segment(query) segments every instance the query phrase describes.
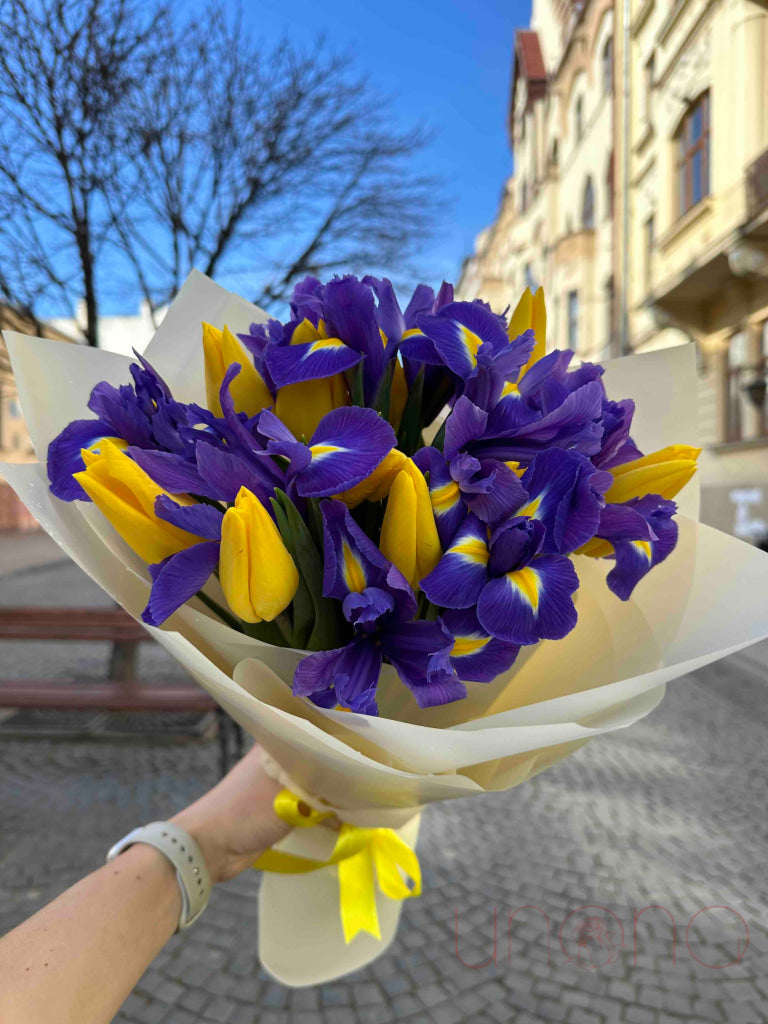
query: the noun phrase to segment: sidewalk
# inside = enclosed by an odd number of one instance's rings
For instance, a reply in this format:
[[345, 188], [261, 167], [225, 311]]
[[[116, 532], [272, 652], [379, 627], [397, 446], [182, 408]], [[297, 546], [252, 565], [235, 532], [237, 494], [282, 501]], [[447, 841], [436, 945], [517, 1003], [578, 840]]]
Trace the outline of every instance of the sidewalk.
[[59, 562], [68, 558], [55, 542], [43, 530], [31, 530], [29, 531], [0, 531], [0, 577], [39, 566]]

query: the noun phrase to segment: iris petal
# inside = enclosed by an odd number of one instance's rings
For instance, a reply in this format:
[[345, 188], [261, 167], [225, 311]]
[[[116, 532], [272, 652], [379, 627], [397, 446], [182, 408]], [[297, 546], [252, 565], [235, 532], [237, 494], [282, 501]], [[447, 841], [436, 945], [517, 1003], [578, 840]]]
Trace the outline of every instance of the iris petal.
[[459, 529], [451, 544], [434, 570], [421, 581], [421, 588], [432, 603], [445, 608], [467, 608], [475, 603], [487, 581], [488, 546], [487, 541], [487, 528], [476, 516], [469, 514]]
[[218, 542], [207, 541], [188, 548], [173, 555], [158, 566], [152, 566], [153, 583], [149, 601], [142, 614], [142, 620], [150, 625], [159, 626], [183, 604], [194, 596], [205, 584], [218, 563], [219, 559], [220, 547]]
[[477, 606], [478, 620], [489, 633], [501, 640], [522, 645], [534, 644], [540, 639], [561, 639], [573, 629], [578, 618], [571, 596], [578, 587], [578, 577], [568, 558], [555, 555], [544, 555], [535, 559], [528, 567], [508, 573], [503, 577], [492, 579], [482, 591]]
[[443, 622], [455, 639], [449, 656], [460, 680], [489, 683], [512, 667], [519, 651], [519, 645], [501, 640], [491, 636], [481, 625], [473, 608], [461, 610], [448, 610], [442, 615]]

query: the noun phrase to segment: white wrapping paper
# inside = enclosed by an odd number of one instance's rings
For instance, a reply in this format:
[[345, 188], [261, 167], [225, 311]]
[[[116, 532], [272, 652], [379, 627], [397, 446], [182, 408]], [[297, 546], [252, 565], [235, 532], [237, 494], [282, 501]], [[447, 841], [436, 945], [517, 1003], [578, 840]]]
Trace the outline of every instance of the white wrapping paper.
[[[379, 718], [322, 709], [291, 695], [290, 681], [301, 652], [271, 647], [226, 627], [195, 599], [176, 613], [161, 629], [147, 629], [246, 730], [259, 741], [297, 789], [356, 825], [397, 827], [409, 841], [416, 838], [419, 809], [430, 802], [513, 787], [576, 750], [594, 735], [628, 726], [649, 713], [662, 699], [666, 683], [768, 636], [768, 555], [698, 523], [698, 490], [695, 480], [678, 496], [680, 537], [676, 551], [639, 584], [629, 602], [620, 602], [604, 583], [609, 564], [579, 557], [578, 625], [566, 639], [526, 648], [511, 671], [488, 685], [470, 684], [467, 700], [421, 712], [391, 669], [383, 669]], [[148, 601], [149, 577], [145, 567], [92, 505], [60, 502], [49, 494], [44, 463], [49, 442], [72, 419], [85, 417], [89, 391], [102, 379], [117, 384], [129, 381], [129, 361], [119, 355], [11, 334], [5, 335], [30, 433], [41, 464], [0, 467], [2, 472], [46, 530], [72, 559], [136, 618]], [[401, 906], [383, 897], [379, 902], [383, 942], [361, 935], [345, 946], [340, 929], [336, 875], [331, 868], [303, 876], [264, 875], [260, 897], [259, 948], [264, 966], [287, 985], [315, 984], [350, 972], [379, 955], [394, 936]], [[694, 352], [690, 346], [617, 360], [606, 365], [605, 381], [611, 398], [633, 397], [637, 406], [633, 437], [646, 452], [674, 443], [696, 443]], [[195, 273], [185, 285], [145, 354], [181, 401], [205, 401], [200, 322], [241, 330], [266, 314]], [[319, 858], [329, 838], [318, 828], [290, 834], [285, 847]]]

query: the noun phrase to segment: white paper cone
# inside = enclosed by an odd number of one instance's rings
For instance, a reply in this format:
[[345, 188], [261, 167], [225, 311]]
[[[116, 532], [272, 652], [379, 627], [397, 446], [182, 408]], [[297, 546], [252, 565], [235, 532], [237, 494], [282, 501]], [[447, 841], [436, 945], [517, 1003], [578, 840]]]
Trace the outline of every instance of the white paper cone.
[[[697, 523], [698, 489], [694, 482], [680, 495], [679, 542], [675, 552], [639, 584], [629, 602], [621, 602], [605, 587], [606, 564], [582, 557], [575, 560], [582, 584], [576, 598], [580, 622], [567, 639], [526, 648], [509, 674], [487, 685], [469, 684], [468, 700], [422, 712], [389, 667], [381, 677], [381, 719], [325, 710], [293, 696], [289, 687], [301, 652], [271, 647], [236, 632], [216, 619], [198, 600], [192, 600], [152, 635], [265, 749], [302, 788], [354, 825], [402, 828], [427, 803], [515, 786], [576, 750], [593, 736], [632, 724], [655, 708], [669, 681], [768, 636], [768, 556], [746, 544]], [[266, 879], [261, 900], [260, 945], [266, 968], [287, 985], [309, 984], [345, 973], [370, 961], [386, 945], [361, 937], [349, 947], [339, 945], [338, 886], [332, 871]], [[147, 570], [92, 505], [60, 502], [49, 494], [44, 465], [0, 467], [40, 523], [70, 556], [132, 615], [139, 617], [150, 593]], [[7, 337], [21, 397], [39, 457], [44, 460], [49, 442], [71, 419], [85, 417], [89, 390], [103, 378], [115, 384], [128, 382], [128, 361], [118, 355], [15, 336]], [[605, 379], [611, 398], [633, 397], [637, 407], [633, 436], [644, 451], [695, 441], [695, 396], [692, 346], [613, 361], [606, 366]], [[180, 400], [205, 400], [199, 321], [241, 330], [265, 314], [196, 274], [186, 284], [146, 353]], [[399, 907], [384, 899], [381, 920], [388, 942], [396, 929]], [[295, 924], [311, 904], [313, 919]], [[298, 842], [315, 842], [306, 831]]]

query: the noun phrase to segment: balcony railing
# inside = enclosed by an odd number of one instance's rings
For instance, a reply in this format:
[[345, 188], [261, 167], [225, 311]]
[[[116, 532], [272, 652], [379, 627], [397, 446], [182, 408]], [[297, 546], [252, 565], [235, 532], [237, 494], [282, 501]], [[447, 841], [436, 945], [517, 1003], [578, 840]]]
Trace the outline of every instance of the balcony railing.
[[747, 168], [746, 175], [747, 201], [747, 214], [750, 219], [760, 213], [768, 204], [768, 148]]

